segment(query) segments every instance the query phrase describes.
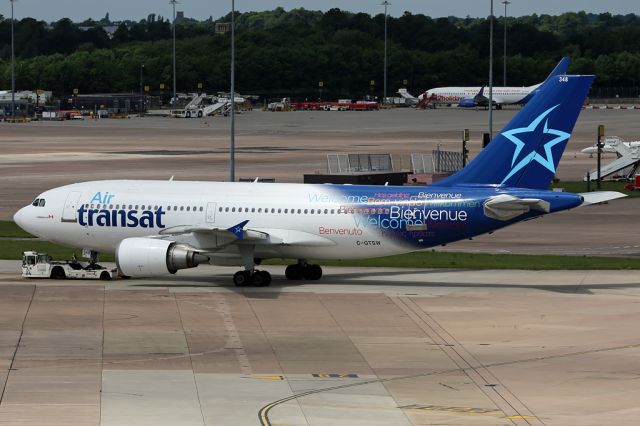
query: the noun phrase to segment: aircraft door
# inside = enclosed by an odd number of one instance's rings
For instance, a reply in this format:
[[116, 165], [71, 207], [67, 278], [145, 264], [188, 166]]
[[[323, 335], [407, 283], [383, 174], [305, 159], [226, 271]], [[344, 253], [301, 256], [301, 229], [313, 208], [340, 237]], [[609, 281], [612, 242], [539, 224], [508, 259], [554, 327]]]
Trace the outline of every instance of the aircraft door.
[[216, 203], [208, 202], [210, 203], [207, 203], [206, 213], [206, 217], [205, 219], [207, 223], [215, 223], [215, 219]]
[[68, 194], [65, 202], [62, 214], [61, 221], [64, 222], [77, 222], [77, 212], [79, 199], [82, 193], [78, 191], [73, 191]]

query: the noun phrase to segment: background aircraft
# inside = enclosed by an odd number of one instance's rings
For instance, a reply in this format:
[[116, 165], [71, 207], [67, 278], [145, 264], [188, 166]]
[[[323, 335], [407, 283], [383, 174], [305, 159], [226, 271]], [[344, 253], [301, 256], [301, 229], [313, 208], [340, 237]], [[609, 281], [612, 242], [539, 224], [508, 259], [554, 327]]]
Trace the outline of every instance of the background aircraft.
[[[615, 153], [617, 152], [616, 148], [613, 144], [605, 142], [602, 148], [602, 153]], [[595, 144], [581, 150], [582, 153], [591, 155], [597, 154], [598, 150], [597, 145]], [[636, 147], [640, 146], [640, 141], [633, 141], [629, 142], [621, 142], [628, 148]]]
[[[460, 107], [468, 107], [489, 106], [488, 89], [484, 86], [480, 87], [443, 87], [430, 89], [418, 96], [420, 106], [424, 108], [431, 106], [456, 104]], [[493, 87], [493, 104], [499, 109], [502, 105], [517, 104], [525, 104], [532, 98], [543, 83], [540, 83], [535, 85], [526, 87]], [[570, 61], [568, 57], [563, 57], [549, 75], [547, 79], [557, 75], [566, 74]]]

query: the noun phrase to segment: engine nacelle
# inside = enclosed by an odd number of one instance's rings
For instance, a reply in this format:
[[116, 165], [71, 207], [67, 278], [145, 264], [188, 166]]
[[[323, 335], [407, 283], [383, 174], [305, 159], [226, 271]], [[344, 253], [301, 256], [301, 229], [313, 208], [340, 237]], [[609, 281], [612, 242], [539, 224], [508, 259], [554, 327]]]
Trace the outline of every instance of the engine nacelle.
[[470, 98], [464, 98], [460, 100], [458, 106], [464, 108], [472, 108], [477, 106], [476, 102], [474, 99]]
[[116, 250], [116, 261], [118, 268], [122, 274], [132, 277], [149, 277], [176, 273], [180, 269], [192, 268], [209, 261], [208, 257], [199, 253], [189, 246], [170, 241], [150, 238], [128, 238], [121, 241]]

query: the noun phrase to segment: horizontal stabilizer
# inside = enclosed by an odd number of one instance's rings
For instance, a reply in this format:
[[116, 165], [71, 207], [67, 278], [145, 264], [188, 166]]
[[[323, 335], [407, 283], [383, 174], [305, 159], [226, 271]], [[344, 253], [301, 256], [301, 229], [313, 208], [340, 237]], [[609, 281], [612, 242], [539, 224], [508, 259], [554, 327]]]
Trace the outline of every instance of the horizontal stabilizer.
[[502, 194], [497, 196], [491, 197], [484, 203], [484, 214], [488, 217], [498, 220], [505, 221], [509, 220], [533, 210], [548, 213], [550, 212], [550, 203], [544, 200], [527, 198], [520, 198], [506, 194]]
[[614, 191], [597, 191], [595, 192], [590, 192], [577, 194], [583, 197], [584, 201], [580, 206], [588, 206], [588, 205], [600, 203], [624, 197], [627, 195]]

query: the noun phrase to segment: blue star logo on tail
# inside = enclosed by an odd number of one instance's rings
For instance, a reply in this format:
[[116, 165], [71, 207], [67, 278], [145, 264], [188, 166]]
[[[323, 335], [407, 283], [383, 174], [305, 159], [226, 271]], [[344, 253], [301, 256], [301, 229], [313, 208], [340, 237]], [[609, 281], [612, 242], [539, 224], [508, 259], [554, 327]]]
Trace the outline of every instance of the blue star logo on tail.
[[[518, 128], [503, 132], [502, 135], [515, 144], [516, 147], [512, 159], [511, 166], [511, 170], [507, 176], [502, 180], [501, 184], [503, 184], [534, 160], [554, 174], [556, 169], [552, 151], [551, 151], [554, 146], [569, 139], [570, 134], [556, 129], [549, 129], [547, 116], [560, 105], [558, 104], [546, 110], [537, 117], [526, 127]], [[531, 144], [531, 151], [524, 156], [520, 161], [516, 162], [526, 145], [518, 135], [522, 134], [539, 132], [539, 126], [544, 122], [540, 133], [556, 136], [547, 142], [543, 146], [545, 156], [536, 151], [538, 144]]]

